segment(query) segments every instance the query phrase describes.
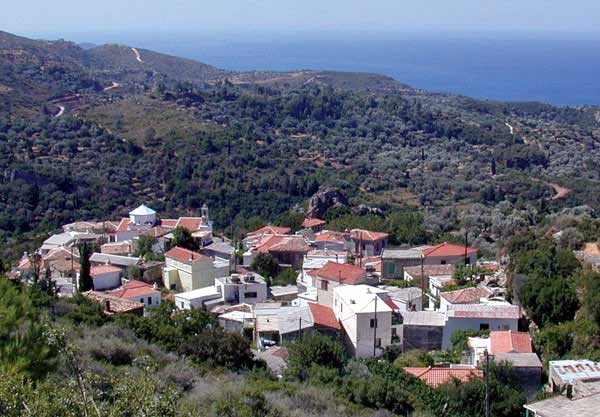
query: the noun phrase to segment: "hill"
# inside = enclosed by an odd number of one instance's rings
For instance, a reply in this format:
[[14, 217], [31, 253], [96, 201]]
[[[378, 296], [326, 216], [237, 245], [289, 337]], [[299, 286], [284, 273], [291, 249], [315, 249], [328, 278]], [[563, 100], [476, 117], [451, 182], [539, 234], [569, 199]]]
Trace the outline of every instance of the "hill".
[[[144, 201], [168, 216], [195, 212], [205, 201], [211, 207], [218, 227], [225, 228], [233, 222], [239, 233], [252, 224], [268, 221], [293, 222], [306, 200], [322, 187], [334, 187], [345, 193], [354, 207], [361, 204], [381, 208], [386, 215], [399, 211], [420, 212], [426, 231], [440, 239], [467, 229], [478, 245], [494, 250], [497, 242], [561, 209], [585, 204], [600, 209], [600, 132], [596, 107], [562, 108], [536, 103], [501, 103], [415, 90], [382, 75], [303, 70], [294, 72], [229, 72], [208, 65], [127, 46], [107, 45], [86, 50], [69, 41], [35, 41], [0, 32], [0, 239], [45, 231], [75, 219], [100, 219], [124, 214], [127, 209]], [[556, 186], [570, 190], [552, 200]], [[329, 213], [331, 219], [348, 213]]]

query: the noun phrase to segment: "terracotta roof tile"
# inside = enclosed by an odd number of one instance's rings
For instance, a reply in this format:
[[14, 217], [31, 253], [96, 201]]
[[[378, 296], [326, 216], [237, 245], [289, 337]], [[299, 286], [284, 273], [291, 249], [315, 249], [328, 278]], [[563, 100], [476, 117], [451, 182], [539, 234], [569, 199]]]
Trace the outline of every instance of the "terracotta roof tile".
[[455, 291], [443, 292], [439, 295], [452, 304], [479, 304], [482, 298], [486, 298], [492, 295], [494, 293], [486, 287], [474, 287], [461, 289]]
[[313, 218], [309, 219], [305, 219], [302, 223], [302, 227], [306, 228], [310, 228], [325, 225], [326, 223], [325, 221], [317, 218]]
[[345, 233], [333, 231], [323, 231], [318, 233], [315, 236], [315, 241], [318, 242], [329, 242], [338, 243], [342, 244], [345, 243], [344, 234]]
[[322, 268], [311, 271], [309, 274], [323, 279], [353, 285], [363, 282], [366, 278], [366, 271], [358, 266], [347, 264], [342, 264], [330, 261], [328, 261]]
[[92, 276], [105, 274], [110, 273], [120, 272], [123, 271], [119, 268], [112, 265], [100, 265], [98, 266], [92, 266], [90, 269], [90, 275]]
[[117, 227], [116, 231], [119, 232], [126, 232], [130, 223], [131, 222], [129, 218], [123, 218]]
[[210, 257], [181, 247], [172, 247], [169, 251], [165, 253], [165, 257], [172, 258], [185, 263], [195, 262], [199, 260], [206, 260], [211, 259]]
[[373, 241], [377, 241], [387, 239], [389, 236], [389, 234], [385, 233], [359, 229], [352, 229], [350, 235], [353, 240]]
[[178, 219], [161, 219], [160, 223], [162, 227], [173, 228], [175, 228], [177, 223], [180, 220]]
[[456, 304], [454, 305], [450, 305], [447, 313], [448, 317], [480, 318], [487, 318], [510, 319], [518, 320], [521, 316], [520, 306], [514, 305], [497, 305], [475, 304]]
[[[465, 246], [452, 244], [446, 242], [423, 250], [423, 254], [425, 257], [460, 256], [465, 256]], [[477, 248], [466, 247], [467, 255], [478, 252]]]
[[340, 324], [331, 308], [318, 304], [312, 303], [308, 303], [313, 318], [314, 324], [319, 326], [338, 330], [341, 328]]
[[160, 292], [152, 286], [152, 285], [141, 281], [135, 280], [131, 280], [125, 284], [119, 289], [111, 292], [110, 295], [119, 298], [123, 298], [128, 299], [136, 297], [140, 297], [149, 296]]
[[302, 236], [275, 235], [266, 235], [257, 242], [255, 246], [255, 250], [260, 253], [275, 252], [307, 252], [311, 249]]
[[474, 368], [430, 368], [404, 367], [403, 370], [408, 373], [422, 380], [426, 384], [431, 387], [437, 387], [444, 384], [449, 383], [456, 379], [462, 382], [467, 382], [472, 378], [482, 378], [483, 376], [482, 371]]
[[532, 353], [532, 341], [530, 335], [524, 332], [502, 331], [492, 331], [490, 334], [490, 353], [509, 353], [513, 352], [524, 353]]
[[194, 232], [200, 230], [201, 227], [203, 223], [203, 218], [201, 217], [180, 217], [176, 225], [176, 227], [182, 227], [189, 230], [189, 231]]

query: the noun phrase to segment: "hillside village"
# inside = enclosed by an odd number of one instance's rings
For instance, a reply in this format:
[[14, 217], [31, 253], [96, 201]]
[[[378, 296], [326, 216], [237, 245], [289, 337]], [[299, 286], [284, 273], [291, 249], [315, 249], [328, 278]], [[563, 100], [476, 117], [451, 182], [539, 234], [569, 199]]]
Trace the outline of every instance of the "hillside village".
[[[172, 303], [180, 311], [198, 309], [211, 313], [225, 331], [239, 334], [251, 340], [256, 358], [264, 359], [274, 374], [281, 378], [286, 367], [287, 345], [314, 331], [340, 340], [350, 356], [358, 359], [381, 358], [393, 351], [400, 355], [416, 351], [442, 353], [439, 360], [427, 367], [403, 367], [405, 371], [433, 387], [456, 380], [463, 381], [484, 377], [489, 361], [510, 364], [522, 381], [531, 401], [542, 388], [568, 394], [525, 405], [528, 416], [553, 417], [561, 407], [588, 409], [600, 408], [600, 395], [596, 394], [600, 377], [600, 364], [586, 359], [550, 361], [546, 370], [534, 350], [529, 330], [530, 322], [523, 309], [510, 301], [507, 291], [506, 262], [478, 259], [478, 248], [449, 243], [408, 247], [390, 247], [387, 232], [357, 229], [340, 232], [328, 230], [326, 221], [307, 217], [298, 229], [268, 225], [248, 233], [243, 240], [235, 242], [214, 232], [208, 206], [204, 205], [199, 216], [164, 219], [153, 209], [143, 204], [129, 212], [129, 217], [116, 220], [74, 222], [63, 226], [62, 231], [47, 238], [34, 254], [25, 253], [17, 266], [7, 274], [9, 279], [25, 282], [46, 280], [59, 297], [72, 297], [79, 294], [98, 303], [106, 316], [125, 315], [147, 316], [164, 303]], [[283, 271], [289, 282], [273, 282]], [[455, 351], [462, 341], [463, 350]]]

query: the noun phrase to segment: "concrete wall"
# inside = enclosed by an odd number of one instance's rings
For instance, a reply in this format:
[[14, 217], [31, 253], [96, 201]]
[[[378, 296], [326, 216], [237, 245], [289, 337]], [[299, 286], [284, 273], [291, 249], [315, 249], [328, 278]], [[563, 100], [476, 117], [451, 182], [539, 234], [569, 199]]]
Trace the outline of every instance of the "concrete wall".
[[[340, 285], [338, 282], [334, 281], [323, 280], [321, 278], [315, 277], [315, 282], [317, 290], [317, 297], [318, 303], [326, 306], [332, 308], [334, 304], [333, 299], [333, 289]], [[323, 281], [328, 282], [328, 290], [321, 290], [321, 282]]]

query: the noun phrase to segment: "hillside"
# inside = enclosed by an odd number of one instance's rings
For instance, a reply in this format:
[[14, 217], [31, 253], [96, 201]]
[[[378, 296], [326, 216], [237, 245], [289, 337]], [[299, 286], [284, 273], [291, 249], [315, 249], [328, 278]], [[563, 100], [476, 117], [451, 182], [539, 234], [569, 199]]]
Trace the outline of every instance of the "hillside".
[[[414, 90], [388, 77], [374, 74], [307, 71], [283, 73], [223, 71], [212, 66], [128, 46], [108, 45], [85, 49], [67, 41], [35, 41], [0, 32], [0, 239], [51, 230], [71, 220], [116, 217], [143, 201], [168, 215], [193, 213], [206, 201], [220, 229], [233, 223], [240, 232], [252, 221], [290, 221], [290, 209], [298, 210], [319, 188], [334, 187], [345, 193], [353, 204], [382, 208], [384, 212], [419, 211], [430, 234], [439, 238], [467, 229], [478, 244], [491, 250], [522, 227], [537, 223], [542, 215], [584, 204], [600, 209], [600, 128], [595, 107], [560, 108], [538, 103], [500, 103]], [[570, 190], [554, 200], [555, 185]]]

